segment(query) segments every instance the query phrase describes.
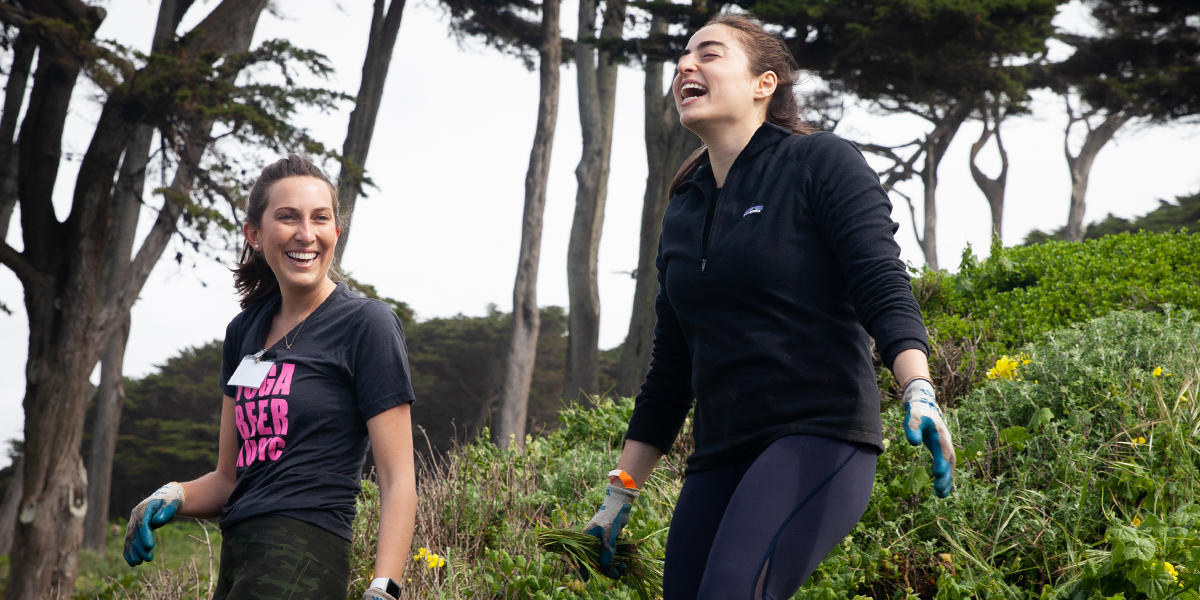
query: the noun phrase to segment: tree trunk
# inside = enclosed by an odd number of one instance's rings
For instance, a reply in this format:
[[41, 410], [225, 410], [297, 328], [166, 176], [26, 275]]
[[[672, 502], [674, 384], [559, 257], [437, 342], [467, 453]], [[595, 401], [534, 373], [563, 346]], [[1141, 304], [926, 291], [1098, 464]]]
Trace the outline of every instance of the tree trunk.
[[361, 194], [364, 169], [373, 135], [376, 121], [406, 0], [393, 0], [384, 15], [384, 0], [375, 0], [367, 50], [363, 64], [359, 90], [354, 108], [350, 115], [342, 152], [342, 166], [338, 181], [338, 200], [344, 217], [340, 236], [335, 251], [334, 266], [339, 268], [350, 236], [351, 220], [358, 196]]
[[79, 453], [83, 422], [87, 379], [97, 358], [95, 348], [101, 346], [100, 336], [81, 319], [64, 318], [66, 311], [82, 308], [67, 299], [82, 278], [74, 278], [57, 299], [66, 300], [60, 308], [36, 298], [55, 298], [53, 290], [25, 290], [30, 327], [27, 381], [24, 405], [26, 417], [23, 493], [13, 545], [20, 550], [11, 555], [8, 599], [54, 598], [71, 595], [78, 565], [76, 551], [82, 540], [82, 523], [87, 511], [86, 472]]
[[542, 37], [540, 49], [540, 92], [536, 131], [525, 181], [525, 199], [518, 265], [513, 293], [512, 330], [507, 351], [499, 396], [500, 417], [495, 432], [496, 441], [503, 448], [512, 442], [523, 448], [527, 421], [528, 403], [540, 326], [540, 315], [536, 291], [547, 183], [558, 108], [560, 66], [562, 61], [559, 0], [542, 0]]
[[[575, 58], [577, 73], [579, 111], [583, 144], [581, 159], [576, 169], [577, 187], [576, 205], [568, 247], [567, 267], [569, 300], [568, 335], [563, 397], [572, 401], [581, 393], [593, 395], [598, 391], [598, 344], [600, 311], [597, 272], [598, 252], [604, 213], [611, 146], [617, 72], [617, 63], [612, 53], [598, 48], [597, 39], [591, 37], [596, 30], [596, 0], [580, 0]], [[622, 39], [625, 16], [625, 0], [608, 0], [605, 4], [604, 18], [599, 40]]]
[[[41, 43], [38, 67], [20, 137], [18, 188], [25, 251], [19, 253], [0, 242], [0, 260], [17, 274], [24, 288], [29, 324], [25, 408], [25, 459], [22, 495], [14, 544], [20, 551], [12, 554], [7, 599], [53, 598], [72, 594], [87, 507], [86, 472], [79, 451], [89, 390], [88, 376], [124, 318], [175, 228], [180, 208], [169, 198], [134, 260], [120, 251], [120, 242], [111, 227], [120, 214], [112, 185], [123, 153], [136, 134], [136, 111], [130, 109], [123, 89], [113, 93], [105, 103], [76, 177], [70, 215], [61, 224], [55, 216], [51, 195], [61, 153], [62, 131], [71, 95], [81, 64], [70, 49], [88, 43], [104, 12], [72, 1], [57, 2], [50, 16], [70, 20], [75, 27], [57, 29], [47, 35], [79, 36], [63, 41], [50, 39]], [[224, 0], [187, 38], [187, 51], [227, 53], [246, 50], [266, 0]], [[197, 125], [185, 129], [204, 139], [189, 141], [189, 149], [207, 144], [208, 128]], [[180, 173], [188, 173], [198, 155], [187, 151], [180, 161]], [[125, 282], [104, 281], [107, 274], [126, 272]], [[38, 10], [50, 10], [46, 5], [32, 5]], [[147, 69], [164, 68], [151, 62]]]
[[23, 467], [24, 459], [23, 455], [18, 457], [13, 465], [13, 475], [8, 486], [5, 491], [3, 500], [0, 504], [0, 555], [9, 555], [11, 550], [17, 516], [17, 510], [22, 496], [23, 484]]
[[129, 329], [129, 319], [128, 314], [107, 344], [101, 363], [101, 381], [95, 395], [96, 410], [92, 429], [93, 433], [87, 466], [88, 495], [87, 502], [88, 509], [84, 524], [84, 547], [99, 552], [104, 552], [106, 541], [113, 460], [125, 395], [123, 383], [123, 361]]
[[[645, 107], [645, 139], [648, 173], [643, 205], [639, 243], [639, 258], [635, 274], [636, 280], [629, 330], [623, 344], [618, 367], [617, 393], [623, 396], [632, 396], [636, 394], [649, 368], [655, 321], [654, 303], [658, 292], [658, 274], [655, 262], [663, 215], [670, 198], [668, 187], [679, 165], [698, 144], [698, 139], [680, 124], [671, 91], [663, 92], [664, 58], [657, 56], [647, 56], [645, 68], [644, 103]], [[654, 16], [650, 36], [667, 34], [667, 20], [660, 16]]]
[[[1077, 116], [1068, 105], [1069, 118], [1064, 138], [1064, 153], [1068, 163], [1071, 181], [1071, 194], [1066, 234], [1067, 241], [1082, 241], [1086, 232], [1086, 227], [1083, 221], [1086, 206], [1085, 201], [1090, 172], [1095, 158], [1101, 149], [1130, 118], [1125, 112], [1107, 113], [1099, 126], [1092, 128], [1087, 119], [1095, 112]], [[1082, 121], [1087, 129], [1084, 141], [1078, 153], [1072, 156], [1069, 139], [1072, 127]]]
[[[84, 547], [100, 552], [104, 550], [108, 531], [107, 524], [111, 486], [112, 464], [124, 401], [123, 363], [130, 324], [130, 314], [126, 312], [105, 349], [102, 358], [100, 385], [95, 394], [96, 409], [92, 430], [92, 441], [87, 465], [89, 510], [84, 525]], [[111, 255], [105, 257], [105, 282], [113, 286], [104, 297], [116, 297], [128, 278], [128, 270], [143, 198], [145, 177], [154, 131], [153, 127], [142, 125], [136, 128], [133, 138], [125, 150], [116, 189], [111, 234], [113, 239], [109, 251]], [[190, 1], [162, 0], [151, 48], [158, 52], [170, 42]]]
[[920, 175], [923, 183], [924, 217], [923, 235], [918, 240], [924, 256], [927, 267], [935, 270], [939, 268], [936, 245], [936, 227], [937, 223], [936, 202], [936, 190], [938, 183], [938, 169], [946, 151], [966, 117], [970, 113], [971, 102], [959, 102], [947, 110], [945, 114], [934, 120], [934, 129], [924, 140], [924, 165]]
[[9, 71], [5, 89], [5, 98], [2, 117], [0, 115], [0, 241], [6, 240], [9, 225], [17, 197], [16, 181], [17, 167], [17, 155], [14, 138], [17, 123], [24, 97], [36, 44], [31, 34], [22, 32], [18, 34], [13, 46], [13, 63]]
[[[969, 163], [971, 174], [976, 184], [984, 194], [990, 209], [992, 225], [992, 236], [997, 239], [1002, 239], [1002, 225], [1004, 200], [1008, 167], [1007, 153], [1003, 145], [1000, 129], [1004, 116], [999, 98], [992, 103], [985, 99], [981, 108], [983, 128], [980, 138], [971, 145]], [[994, 178], [987, 177], [977, 165], [976, 160], [979, 153], [994, 134], [1001, 162], [1000, 173]]]

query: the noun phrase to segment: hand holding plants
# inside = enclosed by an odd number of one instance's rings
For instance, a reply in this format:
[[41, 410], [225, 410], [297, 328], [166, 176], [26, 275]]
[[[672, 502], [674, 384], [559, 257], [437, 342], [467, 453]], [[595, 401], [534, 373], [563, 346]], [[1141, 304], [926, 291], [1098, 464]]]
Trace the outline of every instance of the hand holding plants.
[[629, 520], [629, 514], [633, 502], [638, 496], [638, 490], [608, 483], [606, 489], [605, 499], [597, 512], [584, 528], [584, 532], [600, 539], [599, 561], [600, 571], [607, 576], [616, 579], [625, 574], [627, 567], [623, 562], [614, 562], [613, 558], [616, 552], [620, 533]]

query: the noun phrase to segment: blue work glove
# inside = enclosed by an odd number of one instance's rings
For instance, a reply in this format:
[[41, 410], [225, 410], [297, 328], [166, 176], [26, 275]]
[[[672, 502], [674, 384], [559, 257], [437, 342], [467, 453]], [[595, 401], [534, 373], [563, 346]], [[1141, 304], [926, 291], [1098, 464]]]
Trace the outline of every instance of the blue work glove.
[[[605, 499], [597, 512], [584, 528], [584, 533], [595, 536], [600, 539], [601, 543], [598, 562], [602, 573], [610, 578], [619, 579], [625, 572], [628, 566], [623, 563], [613, 561], [620, 532], [629, 520], [629, 515], [633, 501], [638, 497], [638, 490], [609, 482], [606, 487]], [[586, 579], [586, 569], [581, 569], [582, 572]]]
[[184, 501], [184, 489], [177, 481], [166, 484], [135, 506], [130, 515], [124, 542], [124, 558], [129, 565], [133, 566], [153, 560], [153, 552], [155, 541], [152, 530], [163, 526], [173, 518]]
[[935, 491], [938, 497], [947, 497], [953, 489], [953, 472], [956, 462], [956, 457], [950, 433], [946, 425], [941, 411], [936, 402], [934, 389], [930, 381], [921, 378], [911, 380], [904, 390], [902, 396], [905, 409], [904, 431], [908, 442], [912, 445], [925, 444], [932, 456], [932, 471]]

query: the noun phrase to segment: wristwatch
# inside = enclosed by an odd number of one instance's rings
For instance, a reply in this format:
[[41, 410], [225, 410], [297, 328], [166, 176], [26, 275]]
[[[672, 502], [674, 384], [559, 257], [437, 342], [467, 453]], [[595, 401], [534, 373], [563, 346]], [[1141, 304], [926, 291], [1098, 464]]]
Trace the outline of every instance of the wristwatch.
[[397, 598], [400, 596], [400, 587], [398, 583], [389, 577], [379, 577], [373, 579], [368, 588], [378, 589], [382, 590], [392, 597]]

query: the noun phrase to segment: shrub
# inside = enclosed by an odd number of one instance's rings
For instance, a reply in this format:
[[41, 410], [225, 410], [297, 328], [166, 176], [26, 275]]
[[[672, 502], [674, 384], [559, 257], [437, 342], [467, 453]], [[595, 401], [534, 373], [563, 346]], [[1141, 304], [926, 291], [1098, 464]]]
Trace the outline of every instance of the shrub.
[[968, 247], [964, 252], [958, 274], [925, 271], [912, 285], [930, 332], [934, 373], [949, 402], [981, 381], [986, 367], [975, 361], [1014, 353], [1021, 345], [1035, 341], [1048, 331], [1093, 319], [1116, 310], [1164, 311], [1169, 307], [1200, 309], [1200, 237], [1181, 233], [1125, 233], [1077, 243], [1053, 242], [1035, 246], [1004, 248], [995, 243], [987, 260], [978, 260]]
[[[1028, 359], [971, 392], [947, 415], [960, 449], [955, 494], [941, 501], [932, 495], [926, 451], [906, 445], [900, 429], [901, 407], [891, 404], [883, 415], [888, 449], [880, 458], [870, 508], [850, 536], [834, 550], [795, 597], [803, 599], [890, 598], [1200, 598], [1200, 509], [1195, 500], [1200, 492], [1200, 400], [1196, 399], [1200, 370], [1200, 326], [1181, 313], [1158, 314], [1122, 311], [1047, 335], [1019, 350]], [[632, 598], [631, 590], [602, 577], [583, 584], [568, 565], [538, 549], [533, 533], [540, 527], [581, 527], [600, 503], [604, 470], [615, 462], [632, 400], [564, 409], [561, 428], [546, 437], [528, 438], [525, 451], [499, 449], [485, 439], [455, 449], [443, 463], [423, 467], [416, 545], [445, 557], [445, 566], [431, 568], [427, 561], [409, 561], [406, 592], [415, 598]], [[684, 451], [672, 453], [637, 502], [626, 534], [660, 557], [673, 504], [679, 490]]]
[[1200, 326], [1178, 314], [1161, 315], [1124, 311], [1048, 334], [1041, 342], [1025, 346], [1016, 377], [991, 379], [966, 396], [948, 416], [958, 447], [955, 494], [941, 501], [931, 495], [925, 450], [908, 447], [899, 431], [900, 407], [891, 406], [884, 416], [888, 450], [880, 458], [873, 497], [868, 512], [845, 544], [829, 556], [798, 598], [848, 598], [856, 594], [876, 598], [1056, 598], [1168, 598], [1198, 598], [1195, 586], [1200, 569], [1200, 440], [1200, 409], [1195, 400], [1200, 370]]
[[[617, 462], [625, 428], [632, 411], [632, 400], [601, 400], [592, 408], [570, 405], [560, 413], [561, 427], [546, 436], [527, 436], [524, 449], [503, 449], [491, 443], [486, 430], [474, 442], [457, 447], [439, 461], [421, 460], [418, 485], [419, 501], [414, 546], [444, 559], [444, 564], [413, 558], [409, 562], [403, 579], [408, 596], [422, 598], [636, 598], [632, 589], [601, 577], [584, 583], [573, 569], [557, 556], [539, 549], [535, 533], [538, 528], [582, 528], [602, 502], [606, 471]], [[676, 452], [645, 486], [624, 535], [643, 541], [638, 552], [661, 560], [666, 528], [679, 488], [685, 453]], [[355, 576], [363, 587], [372, 567], [365, 557], [374, 555], [374, 523], [377, 519], [378, 500], [365, 485], [355, 525]], [[352, 587], [349, 598], [360, 598], [362, 587]]]

